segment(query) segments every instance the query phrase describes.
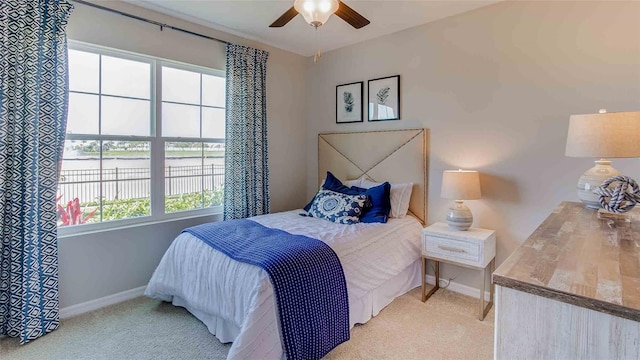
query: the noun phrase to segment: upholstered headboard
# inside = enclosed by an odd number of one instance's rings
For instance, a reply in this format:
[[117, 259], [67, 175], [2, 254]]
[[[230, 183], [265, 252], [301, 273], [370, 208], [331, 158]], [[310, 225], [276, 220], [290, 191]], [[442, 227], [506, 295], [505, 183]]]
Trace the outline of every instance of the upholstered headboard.
[[318, 135], [318, 186], [320, 186], [328, 170], [341, 180], [356, 179], [364, 175], [373, 181], [379, 182], [388, 181], [392, 183], [404, 183], [413, 182], [413, 187], [409, 211], [425, 225], [427, 219], [428, 157], [428, 129], [413, 129], [411, 130], [398, 130], [342, 133], [326, 133]]

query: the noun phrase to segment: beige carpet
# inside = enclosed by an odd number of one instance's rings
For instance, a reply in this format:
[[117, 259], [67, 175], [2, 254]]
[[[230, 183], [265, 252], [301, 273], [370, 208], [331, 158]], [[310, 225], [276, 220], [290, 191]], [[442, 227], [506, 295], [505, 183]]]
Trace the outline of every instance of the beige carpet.
[[[142, 297], [63, 321], [60, 329], [21, 347], [16, 339], [0, 339], [0, 359], [149, 359], [224, 359], [230, 346], [222, 344], [208, 332], [205, 326], [185, 310], [165, 303]], [[478, 302], [474, 299], [441, 289], [424, 304], [419, 299], [420, 289], [415, 289], [397, 299], [367, 324], [356, 326], [352, 331], [351, 340], [341, 345], [328, 354], [327, 359], [491, 359], [493, 352], [493, 309], [483, 322], [476, 320]]]

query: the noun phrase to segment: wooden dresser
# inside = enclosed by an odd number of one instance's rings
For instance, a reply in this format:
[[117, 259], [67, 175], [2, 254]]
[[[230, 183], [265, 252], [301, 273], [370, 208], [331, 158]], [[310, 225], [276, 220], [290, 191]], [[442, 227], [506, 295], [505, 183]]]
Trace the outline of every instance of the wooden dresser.
[[496, 287], [495, 359], [640, 359], [640, 212], [637, 208], [630, 212], [631, 222], [599, 220], [596, 211], [585, 208], [582, 203], [562, 202], [534, 232], [493, 274], [493, 281]]

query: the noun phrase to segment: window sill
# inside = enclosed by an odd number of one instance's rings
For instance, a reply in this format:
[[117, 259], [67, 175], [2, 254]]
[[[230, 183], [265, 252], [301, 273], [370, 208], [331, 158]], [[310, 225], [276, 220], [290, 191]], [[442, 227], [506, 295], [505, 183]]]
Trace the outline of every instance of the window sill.
[[120, 230], [171, 222], [199, 218], [213, 218], [213, 221], [222, 221], [223, 216], [222, 209], [214, 209], [208, 211], [204, 210], [192, 211], [182, 213], [166, 214], [161, 217], [151, 217], [151, 216], [113, 221], [108, 222], [60, 227], [58, 229], [58, 240], [73, 237]]

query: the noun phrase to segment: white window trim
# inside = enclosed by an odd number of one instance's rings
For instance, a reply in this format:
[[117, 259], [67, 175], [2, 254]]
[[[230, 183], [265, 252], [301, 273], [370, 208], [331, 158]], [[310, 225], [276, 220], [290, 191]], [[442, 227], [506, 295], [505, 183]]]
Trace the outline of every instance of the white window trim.
[[101, 232], [113, 231], [128, 228], [182, 220], [204, 217], [215, 217], [222, 221], [222, 207], [213, 207], [205, 209], [198, 209], [160, 215], [156, 217], [152, 216], [147, 216], [95, 223], [82, 224], [70, 226], [58, 227], [58, 238], [64, 238]]
[[174, 141], [185, 141], [209, 143], [224, 143], [224, 139], [200, 138], [161, 137], [162, 91], [162, 65], [189, 71], [194, 71], [213, 76], [227, 77], [224, 71], [135, 53], [82, 42], [69, 39], [69, 49], [89, 52], [148, 63], [151, 65], [150, 97], [151, 109], [150, 113], [151, 129], [150, 136], [91, 135], [69, 134], [65, 140], [128, 140], [147, 141], [151, 143], [150, 158], [150, 206], [151, 215], [117, 220], [58, 227], [58, 234], [60, 238], [95, 232], [115, 230], [133, 226], [138, 226], [169, 221], [200, 217], [221, 215], [224, 207], [220, 206], [189, 210], [173, 213], [164, 213], [165, 190], [164, 185], [164, 164], [165, 156], [164, 143]]

